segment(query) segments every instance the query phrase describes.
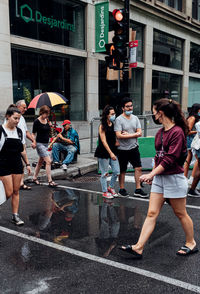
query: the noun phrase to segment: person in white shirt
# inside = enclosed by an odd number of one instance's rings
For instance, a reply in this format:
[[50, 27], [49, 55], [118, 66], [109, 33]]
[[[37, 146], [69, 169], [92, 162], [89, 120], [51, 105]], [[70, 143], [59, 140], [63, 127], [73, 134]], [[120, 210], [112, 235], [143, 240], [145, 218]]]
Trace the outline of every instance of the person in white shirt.
[[[20, 122], [19, 120], [18, 127], [22, 130], [23, 136], [26, 140], [27, 137], [32, 143], [31, 146], [33, 147], [31, 148], [36, 148], [36, 143], [35, 139], [29, 131], [28, 131], [25, 119], [24, 119], [23, 115], [26, 111], [27, 110], [27, 106], [25, 100], [20, 100], [16, 102], [16, 105], [19, 110], [21, 113]], [[21, 180], [20, 189], [25, 190], [31, 190], [31, 187], [24, 184], [24, 173]], [[26, 148], [26, 143], [24, 147]]]

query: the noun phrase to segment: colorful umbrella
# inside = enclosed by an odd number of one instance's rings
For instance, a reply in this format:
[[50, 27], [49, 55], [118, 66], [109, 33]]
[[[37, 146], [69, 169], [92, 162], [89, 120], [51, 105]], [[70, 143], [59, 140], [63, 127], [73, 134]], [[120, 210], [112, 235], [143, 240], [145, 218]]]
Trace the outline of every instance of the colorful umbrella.
[[41, 106], [46, 105], [50, 107], [52, 107], [59, 104], [66, 104], [68, 101], [68, 99], [64, 97], [64, 96], [58, 93], [54, 92], [44, 92], [46, 93], [42, 93], [33, 98], [33, 99], [30, 103], [28, 107], [29, 108], [40, 108]]

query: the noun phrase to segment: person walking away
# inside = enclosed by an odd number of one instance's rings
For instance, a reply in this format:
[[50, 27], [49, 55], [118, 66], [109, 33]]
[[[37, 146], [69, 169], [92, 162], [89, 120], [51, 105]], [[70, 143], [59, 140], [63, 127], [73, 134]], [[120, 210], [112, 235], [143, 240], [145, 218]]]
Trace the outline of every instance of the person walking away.
[[141, 124], [137, 116], [133, 115], [133, 105], [132, 100], [128, 97], [124, 97], [122, 101], [122, 107], [123, 113], [116, 118], [114, 129], [116, 133], [116, 136], [119, 142], [118, 152], [118, 156], [120, 168], [120, 174], [119, 179], [120, 187], [119, 194], [123, 196], [129, 196], [126, 190], [124, 187], [126, 170], [127, 168], [128, 162], [130, 162], [135, 170], [135, 175], [136, 189], [134, 193], [134, 196], [145, 198], [149, 196], [141, 189], [141, 186], [139, 178], [142, 174], [141, 165], [140, 155], [139, 151], [137, 138], [142, 136]]
[[36, 185], [40, 185], [40, 183], [37, 178], [41, 167], [44, 161], [46, 163], [45, 167], [49, 185], [50, 187], [54, 187], [58, 185], [52, 180], [51, 173], [51, 159], [48, 152], [48, 147], [50, 128], [50, 124], [48, 120], [48, 118], [50, 114], [50, 108], [45, 105], [40, 108], [39, 115], [39, 117], [34, 121], [33, 126], [32, 134], [35, 138], [36, 136], [36, 149], [39, 156], [39, 157], [34, 173], [33, 177], [33, 181]]
[[[187, 136], [187, 147], [188, 153], [184, 166], [184, 174], [187, 178], [190, 165], [193, 155], [191, 149], [191, 144], [194, 137], [196, 133], [195, 124], [196, 123], [199, 121], [200, 117], [200, 104], [196, 103], [197, 104], [193, 104], [190, 111], [189, 112], [189, 116], [188, 114], [187, 120], [189, 128], [189, 132]], [[190, 185], [198, 168], [198, 161], [196, 161], [193, 168], [192, 174], [188, 182]], [[195, 196], [194, 194], [193, 196]]]
[[196, 168], [194, 176], [193, 181], [191, 187], [188, 192], [188, 196], [193, 197], [200, 197], [200, 193], [199, 193], [196, 191], [195, 190], [199, 182], [200, 178], [200, 146], [200, 121], [198, 121], [195, 125], [195, 127], [197, 131], [197, 135], [199, 140], [198, 145], [198, 149], [194, 149], [194, 151], [192, 147], [192, 152], [194, 152], [197, 157], [197, 170]]
[[[19, 110], [21, 113], [20, 120], [18, 124], [18, 127], [22, 130], [23, 134], [23, 138], [25, 139], [27, 138], [32, 142], [31, 146], [32, 148], [36, 148], [36, 142], [32, 135], [31, 134], [28, 130], [26, 122], [23, 116], [27, 109], [27, 106], [25, 100], [20, 100], [16, 102], [16, 105]], [[20, 185], [20, 189], [23, 190], [31, 190], [31, 187], [24, 184], [24, 175], [23, 173], [22, 178]], [[26, 148], [26, 143], [24, 146], [25, 150]], [[29, 162], [28, 163], [29, 165]]]
[[26, 164], [27, 170], [29, 175], [31, 173], [30, 164], [29, 166], [25, 147], [24, 149], [25, 140], [21, 129], [17, 127], [21, 117], [21, 113], [17, 107], [9, 107], [6, 112], [6, 121], [0, 128], [0, 179], [3, 183], [7, 199], [11, 197], [12, 215], [12, 221], [15, 225], [20, 226], [24, 224], [24, 221], [20, 219], [18, 212], [19, 208], [19, 194], [20, 184], [23, 173], [23, 169], [22, 158]]
[[120, 249], [133, 255], [138, 258], [142, 258], [143, 249], [155, 228], [157, 218], [166, 199], [169, 202], [175, 214], [179, 220], [185, 233], [185, 244], [177, 252], [178, 255], [183, 256], [189, 255], [198, 252], [194, 238], [193, 223], [186, 210], [186, 200], [188, 184], [184, 174], [183, 164], [186, 156], [186, 137], [188, 130], [187, 123], [181, 110], [180, 104], [170, 99], [164, 98], [155, 102], [153, 106], [153, 118], [155, 123], [164, 125], [157, 133], [155, 137], [155, 146], [156, 152], [154, 169], [149, 174], [141, 175], [140, 180], [148, 184], [152, 184], [148, 211], [147, 216], [143, 225], [138, 242], [134, 245], [122, 246]]
[[[98, 158], [99, 168], [101, 172], [101, 179], [100, 179], [103, 195], [103, 197], [108, 198], [112, 198], [118, 196], [115, 191], [114, 187], [117, 177], [120, 173], [119, 165], [117, 157], [117, 149], [116, 145], [117, 143], [116, 139], [116, 135], [114, 131], [115, 111], [112, 106], [107, 105], [104, 109], [102, 114], [101, 123], [99, 127], [99, 137], [98, 141], [99, 143], [96, 149], [94, 156]], [[112, 169], [112, 174], [110, 184], [111, 185], [107, 186], [107, 178], [109, 166], [110, 165]]]
[[64, 171], [66, 171], [68, 167], [68, 165], [73, 161], [76, 151], [79, 155], [80, 153], [80, 149], [79, 138], [78, 134], [76, 130], [72, 128], [71, 121], [69, 120], [64, 120], [63, 124], [62, 125], [64, 129], [61, 133], [58, 134], [56, 138], [57, 138], [55, 143], [53, 145], [52, 151], [53, 161], [55, 164], [59, 164], [60, 158], [60, 152], [64, 151], [67, 152], [67, 153], [62, 163], [62, 167]]

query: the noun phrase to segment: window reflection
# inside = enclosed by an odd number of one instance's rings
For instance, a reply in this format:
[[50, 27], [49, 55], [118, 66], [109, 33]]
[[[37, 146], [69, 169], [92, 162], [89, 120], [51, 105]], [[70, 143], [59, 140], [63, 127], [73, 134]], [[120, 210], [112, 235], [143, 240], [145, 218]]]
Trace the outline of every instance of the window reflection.
[[171, 98], [175, 100], [180, 103], [181, 101], [181, 87], [182, 77], [178, 75], [161, 72], [155, 71], [153, 71], [152, 76], [152, 105], [157, 99], [164, 98]]
[[183, 42], [182, 40], [174, 37], [165, 33], [161, 32], [155, 30], [154, 33], [153, 54], [153, 64], [168, 67], [179, 69], [183, 68], [182, 67], [182, 60]]
[[191, 43], [190, 50], [190, 72], [200, 73], [200, 46], [196, 44]]

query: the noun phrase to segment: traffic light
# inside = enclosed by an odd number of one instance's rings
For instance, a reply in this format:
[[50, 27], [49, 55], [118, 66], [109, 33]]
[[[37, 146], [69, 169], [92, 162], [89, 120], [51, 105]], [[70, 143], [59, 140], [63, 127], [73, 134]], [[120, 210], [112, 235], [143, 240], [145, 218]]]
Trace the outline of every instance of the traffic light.
[[116, 58], [116, 51], [114, 46], [113, 43], [109, 43], [111, 44], [105, 44], [106, 52], [107, 55], [109, 55], [105, 57], [107, 67], [111, 68], [109, 69], [113, 69], [115, 70], [120, 69], [120, 63]]
[[124, 61], [127, 57], [127, 51], [129, 39], [128, 37], [129, 35], [129, 30], [128, 26], [129, 26], [125, 9], [117, 9], [113, 10], [114, 23], [113, 27], [114, 31], [114, 35], [113, 39], [112, 39], [115, 50], [115, 57], [118, 62], [124, 62]]

